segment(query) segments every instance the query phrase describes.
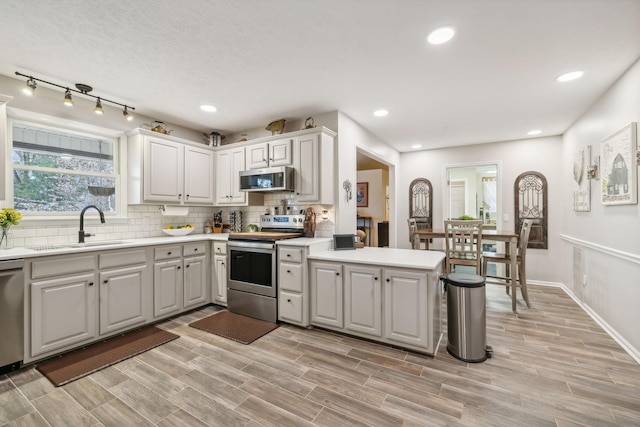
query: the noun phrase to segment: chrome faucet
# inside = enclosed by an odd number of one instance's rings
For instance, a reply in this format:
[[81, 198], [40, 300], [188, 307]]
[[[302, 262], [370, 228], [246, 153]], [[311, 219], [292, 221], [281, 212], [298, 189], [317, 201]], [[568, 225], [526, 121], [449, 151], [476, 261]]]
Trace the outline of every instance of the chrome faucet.
[[90, 208], [94, 208], [99, 212], [101, 223], [105, 223], [104, 213], [101, 209], [94, 205], [88, 205], [81, 210], [80, 217], [80, 228], [78, 238], [78, 243], [85, 243], [84, 238], [92, 236], [90, 233], [84, 233], [84, 215], [86, 211]]

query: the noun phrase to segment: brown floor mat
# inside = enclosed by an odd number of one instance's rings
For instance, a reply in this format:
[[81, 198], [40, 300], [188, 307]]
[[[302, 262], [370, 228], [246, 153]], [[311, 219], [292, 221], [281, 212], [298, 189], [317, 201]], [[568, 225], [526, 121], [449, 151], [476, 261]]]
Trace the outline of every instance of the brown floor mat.
[[276, 324], [226, 311], [222, 311], [192, 323], [189, 326], [209, 332], [244, 344], [249, 344], [255, 340], [277, 328]]
[[121, 335], [109, 339], [86, 347], [37, 364], [37, 369], [43, 374], [56, 386], [60, 386], [85, 376], [170, 341], [179, 337], [179, 336], [156, 327], [150, 326]]

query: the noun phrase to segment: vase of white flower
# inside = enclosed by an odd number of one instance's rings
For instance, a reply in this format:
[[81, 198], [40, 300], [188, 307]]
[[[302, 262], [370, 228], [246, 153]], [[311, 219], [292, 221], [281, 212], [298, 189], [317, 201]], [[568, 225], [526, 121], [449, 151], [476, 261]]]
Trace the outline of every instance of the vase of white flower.
[[12, 225], [18, 225], [19, 221], [22, 217], [21, 213], [11, 208], [3, 208], [0, 212], [0, 249], [8, 249], [13, 248], [14, 243], [13, 240], [13, 234]]

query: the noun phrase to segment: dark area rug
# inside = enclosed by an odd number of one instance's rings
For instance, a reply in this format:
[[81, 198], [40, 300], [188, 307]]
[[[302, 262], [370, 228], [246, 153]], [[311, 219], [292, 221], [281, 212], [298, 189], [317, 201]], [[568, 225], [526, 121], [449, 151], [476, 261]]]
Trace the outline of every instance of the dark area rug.
[[136, 355], [168, 342], [179, 337], [179, 336], [156, 327], [151, 326], [126, 333], [89, 346], [85, 348], [73, 351], [37, 364], [37, 369], [43, 374], [57, 387], [68, 383]]
[[209, 332], [244, 344], [249, 344], [264, 335], [276, 329], [279, 325], [261, 320], [229, 312], [230, 311], [223, 311], [192, 323], [189, 326]]

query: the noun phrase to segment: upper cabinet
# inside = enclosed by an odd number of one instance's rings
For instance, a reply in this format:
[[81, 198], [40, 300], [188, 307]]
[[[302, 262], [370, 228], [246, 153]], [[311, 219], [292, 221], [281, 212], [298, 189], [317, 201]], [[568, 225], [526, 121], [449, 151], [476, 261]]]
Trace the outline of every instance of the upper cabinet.
[[261, 194], [253, 193], [248, 193], [240, 191], [240, 185], [239, 172], [245, 170], [245, 146], [233, 146], [225, 147], [216, 152], [215, 175], [215, 206], [244, 206], [263, 203], [264, 198]]
[[256, 169], [268, 167], [283, 166], [288, 166], [292, 164], [292, 152], [293, 138], [286, 138], [273, 141], [251, 145], [246, 148], [246, 169]]
[[334, 170], [334, 143], [335, 133], [327, 129], [297, 136], [295, 140], [293, 152], [296, 174], [295, 183], [295, 193], [297, 202], [325, 204], [334, 204], [334, 189], [335, 185]]
[[128, 134], [128, 195], [130, 204], [149, 203], [158, 202], [180, 204], [210, 204], [214, 202], [213, 179], [213, 167], [214, 151], [208, 147], [173, 137], [158, 135], [153, 132], [141, 129], [137, 129]]

